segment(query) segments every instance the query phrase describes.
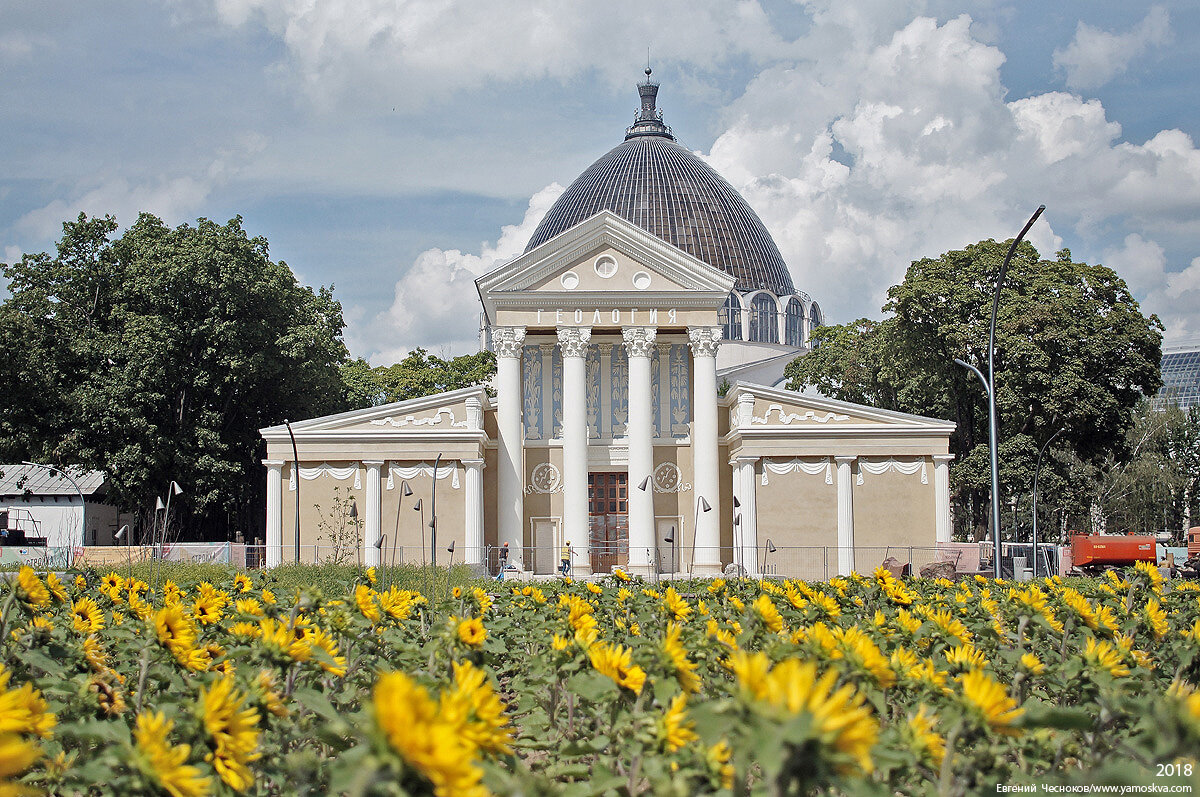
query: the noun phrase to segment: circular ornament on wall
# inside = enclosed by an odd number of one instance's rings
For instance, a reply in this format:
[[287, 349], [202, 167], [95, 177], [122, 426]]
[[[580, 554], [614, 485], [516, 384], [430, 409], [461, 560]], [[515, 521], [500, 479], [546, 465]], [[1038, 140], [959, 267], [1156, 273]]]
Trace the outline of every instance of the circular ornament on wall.
[[548, 494], [562, 491], [561, 471], [552, 463], [540, 463], [533, 468], [530, 478], [530, 483], [526, 488], [526, 494]]
[[632, 282], [635, 289], [641, 290], [645, 290], [649, 288], [651, 283], [651, 275], [645, 271], [639, 271], [633, 275]]
[[615, 259], [608, 255], [602, 255], [595, 260], [594, 265], [594, 269], [597, 275], [605, 279], [610, 278], [616, 274], [618, 269], [618, 265]]
[[579, 284], [580, 280], [578, 276], [575, 272], [569, 271], [561, 275], [560, 279], [560, 283], [565, 290], [574, 290]]

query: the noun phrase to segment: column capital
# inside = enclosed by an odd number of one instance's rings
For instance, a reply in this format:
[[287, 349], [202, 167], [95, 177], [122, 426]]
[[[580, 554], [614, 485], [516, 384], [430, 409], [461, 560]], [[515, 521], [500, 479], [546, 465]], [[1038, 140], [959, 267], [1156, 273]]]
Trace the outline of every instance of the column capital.
[[754, 464], [758, 462], [760, 458], [759, 456], [739, 456], [733, 459], [733, 462], [740, 466], [750, 464]]
[[557, 327], [557, 337], [564, 357], [585, 357], [591, 339], [591, 327]]
[[468, 429], [475, 430], [483, 430], [483, 404], [480, 398], [476, 396], [469, 396], [465, 401], [466, 419]]
[[263, 459], [262, 464], [267, 467], [276, 469], [280, 468], [290, 460], [284, 461], [286, 460]]
[[857, 456], [834, 456], [833, 458], [838, 465], [853, 465], [858, 458]]
[[936, 464], [950, 463], [954, 461], [956, 457], [954, 454], [936, 454], [931, 456]]
[[688, 327], [688, 338], [694, 357], [704, 356], [715, 357], [718, 348], [722, 337], [722, 327], [716, 326], [714, 327]]
[[622, 337], [630, 357], [651, 357], [656, 337], [656, 328], [650, 327], [622, 327]]
[[386, 463], [381, 460], [361, 460], [360, 462], [362, 466], [369, 468], [380, 468]]
[[543, 343], [539, 345], [539, 351], [543, 356], [548, 355], [552, 355], [557, 344], [549, 343]]
[[485, 459], [461, 459], [460, 462], [465, 469], [481, 469], [485, 467]]
[[522, 349], [526, 333], [525, 326], [517, 327], [495, 327], [491, 328], [492, 348], [498, 358], [519, 358], [522, 354]]

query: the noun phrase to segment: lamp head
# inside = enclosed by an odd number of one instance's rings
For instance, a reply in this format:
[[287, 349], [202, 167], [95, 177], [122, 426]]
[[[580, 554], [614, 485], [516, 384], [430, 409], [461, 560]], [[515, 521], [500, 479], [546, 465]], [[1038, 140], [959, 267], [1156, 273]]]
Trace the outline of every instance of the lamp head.
[[179, 495], [183, 493], [182, 489], [178, 483], [172, 480], [171, 485], [171, 489], [174, 495]]
[[768, 550], [773, 553], [777, 551], [777, 549], [775, 545], [768, 538]]
[[409, 484], [407, 481], [402, 481], [402, 495], [406, 497], [412, 495], [413, 493]]
[[641, 482], [638, 486], [638, 489], [643, 492], [647, 491], [651, 481], [651, 476], [646, 476]]
[[349, 513], [349, 517], [352, 519], [358, 519], [358, 512], [356, 502], [352, 501], [350, 506]]
[[165, 510], [165, 506], [163, 502], [161, 497], [156, 497], [156, 512]]
[[419, 498], [414, 505], [413, 508], [414, 511], [421, 511], [423, 506], [423, 499]]
[[738, 509], [741, 505], [741, 504], [737, 496], [733, 496], [733, 506]]
[[672, 526], [669, 531], [667, 535], [663, 539], [663, 541], [669, 544], [674, 544], [675, 540], [674, 535], [675, 528]]
[[373, 542], [373, 547], [379, 550], [381, 550], [384, 544], [386, 538], [386, 534], [383, 534], [374, 544]]
[[733, 524], [735, 526], [740, 526], [741, 521], [741, 517], [740, 512], [734, 515]]
[[701, 511], [706, 512], [711, 511], [712, 507], [703, 496], [700, 496], [698, 500]]
[[129, 529], [129, 525], [124, 525], [114, 534], [114, 538], [118, 541], [123, 541], [126, 537], [128, 533]]
[[455, 548], [455, 542], [453, 539], [450, 544], [447, 548], [447, 552], [452, 554], [454, 552]]

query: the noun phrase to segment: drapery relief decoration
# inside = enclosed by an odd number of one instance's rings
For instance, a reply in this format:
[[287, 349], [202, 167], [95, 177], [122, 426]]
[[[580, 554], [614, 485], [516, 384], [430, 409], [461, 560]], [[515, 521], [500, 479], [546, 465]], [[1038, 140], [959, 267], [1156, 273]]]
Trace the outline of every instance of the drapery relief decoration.
[[669, 364], [670, 395], [671, 407], [671, 436], [685, 436], [688, 432], [688, 425], [691, 419], [690, 412], [689, 352], [688, 345], [671, 345]]
[[661, 387], [660, 354], [661, 346], [655, 346], [651, 355], [651, 398], [653, 438], [662, 438], [660, 405]]
[[542, 359], [540, 345], [528, 345], [523, 348], [522, 368], [524, 434], [526, 439], [539, 441], [542, 437]]
[[612, 438], [623, 437], [627, 434], [628, 408], [628, 353], [623, 345], [615, 345], [612, 351], [609, 380], [610, 398], [610, 422], [611, 434]]
[[409, 426], [434, 426], [441, 425], [443, 416], [448, 417], [450, 421], [449, 425], [454, 428], [466, 428], [468, 423], [465, 419], [461, 421], [455, 420], [455, 414], [451, 409], [441, 408], [432, 416], [424, 418], [417, 418], [413, 415], [408, 415], [401, 417], [393, 417], [370, 420], [371, 425], [383, 426], [387, 425], [398, 428]]
[[754, 416], [750, 422], [754, 424], [769, 424], [772, 413], [777, 414], [779, 424], [788, 425], [794, 422], [814, 422], [824, 424], [830, 421], [844, 421], [849, 419], [848, 415], [830, 412], [824, 413], [819, 413], [809, 410], [802, 413], [785, 413], [782, 404], [770, 404], [763, 417]]
[[296, 474], [298, 470], [300, 478], [310, 481], [326, 475], [338, 480], [343, 481], [353, 478], [353, 489], [362, 489], [360, 468], [356, 465], [344, 467], [334, 467], [325, 462], [315, 467], [302, 467], [292, 469], [289, 479], [289, 490], [294, 492], [297, 488]]
[[889, 458], [882, 460], [872, 461], [859, 458], [856, 485], [863, 485], [864, 481], [863, 476], [864, 472], [874, 475], [881, 475], [891, 470], [907, 475], [913, 475], [919, 472], [922, 484], [928, 484], [927, 464], [924, 458], [906, 461]]
[[[387, 490], [395, 489], [396, 479], [405, 480], [412, 480], [419, 476], [434, 476], [434, 469], [432, 464], [423, 462], [408, 466], [402, 466], [394, 464], [389, 465], [386, 486]], [[449, 478], [453, 489], [460, 489], [460, 481], [457, 467], [453, 465], [440, 464], [437, 469], [436, 479], [443, 479]]]
[[683, 481], [681, 469], [674, 463], [670, 462], [663, 462], [653, 470], [653, 484], [655, 493], [678, 493], [687, 491], [691, 489], [691, 484]]
[[526, 495], [561, 493], [563, 488], [561, 474], [558, 468], [552, 463], [540, 463], [533, 468], [530, 478], [530, 484], [526, 486], [524, 491]]
[[779, 475], [801, 472], [810, 475], [819, 475], [824, 474], [826, 484], [833, 485], [832, 461], [828, 458], [807, 461], [797, 458], [791, 460], [775, 461], [767, 459], [762, 460], [763, 467], [761, 479], [761, 484], [766, 487], [769, 483], [768, 473]]
[[588, 438], [597, 439], [600, 435], [599, 425], [600, 409], [600, 393], [602, 385], [600, 346], [593, 344], [588, 347], [585, 362], [585, 373], [587, 397], [587, 418]]
[[551, 382], [552, 388], [552, 410], [551, 414], [552, 422], [552, 437], [561, 438], [562, 432], [563, 382], [563, 364], [561, 352], [556, 345], [552, 355], [552, 378]]

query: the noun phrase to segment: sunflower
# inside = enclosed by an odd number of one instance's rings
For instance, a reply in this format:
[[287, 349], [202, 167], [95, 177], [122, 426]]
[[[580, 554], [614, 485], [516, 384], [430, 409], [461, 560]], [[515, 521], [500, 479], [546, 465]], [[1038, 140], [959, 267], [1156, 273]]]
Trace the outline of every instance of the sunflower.
[[22, 739], [13, 733], [2, 733], [0, 737], [0, 793], [9, 794], [20, 794], [25, 793], [8, 780], [21, 775], [43, 756], [40, 748], [32, 742]]
[[667, 610], [673, 619], [678, 620], [684, 620], [691, 615], [693, 610], [686, 600], [679, 595], [673, 586], [667, 588], [665, 595], [664, 594], [662, 599]]
[[1093, 637], [1088, 637], [1084, 654], [1084, 659], [1090, 664], [1101, 670], [1106, 671], [1113, 677], [1124, 677], [1130, 675], [1130, 670], [1123, 662], [1119, 649], [1115, 648], [1107, 641], [1099, 642]]
[[253, 785], [254, 777], [247, 764], [261, 757], [255, 751], [258, 745], [259, 731], [257, 727], [259, 716], [257, 709], [244, 707], [244, 697], [234, 688], [232, 678], [218, 678], [210, 688], [201, 692], [199, 701], [205, 728], [214, 749], [206, 758], [213, 765], [221, 779], [235, 791], [243, 792]]
[[462, 735], [484, 752], [510, 754], [514, 732], [506, 715], [506, 706], [495, 693], [484, 671], [469, 662], [455, 663], [453, 665], [454, 683], [451, 689], [442, 695], [440, 705], [440, 714], [449, 721], [460, 723]]
[[178, 663], [190, 670], [205, 670], [208, 666], [208, 659], [205, 652], [196, 648], [197, 631], [193, 622], [184, 612], [179, 604], [167, 606], [155, 613], [153, 621], [159, 643], [169, 651]]
[[487, 631], [481, 619], [476, 617], [470, 617], [457, 622], [457, 636], [464, 644], [473, 649], [480, 650], [487, 637]]
[[936, 717], [922, 704], [915, 715], [910, 716], [905, 727], [906, 734], [914, 751], [921, 757], [928, 757], [935, 767], [940, 767], [945, 755], [945, 738], [935, 731]]
[[96, 673], [89, 676], [87, 687], [96, 697], [99, 708], [108, 717], [120, 716], [126, 710], [126, 703], [123, 694], [118, 685], [111, 682], [115, 680], [111, 670], [104, 673]]
[[601, 595], [603, 592], [603, 588], [597, 584], [593, 583], [587, 583], [586, 589], [591, 593], [597, 595]]
[[50, 594], [46, 587], [41, 581], [30, 566], [22, 566], [18, 573], [18, 593], [23, 600], [31, 606], [37, 608], [47, 608], [50, 604]]
[[239, 613], [256, 617], [263, 617], [263, 611], [262, 606], [256, 598], [246, 598], [244, 599], [239, 599], [235, 601], [235, 611]]
[[311, 655], [311, 646], [305, 641], [297, 639], [293, 629], [283, 622], [272, 618], [262, 618], [259, 622], [259, 637], [265, 649], [281, 658], [300, 662], [308, 660]]
[[659, 742], [668, 753], [675, 753], [690, 742], [697, 741], [699, 737], [695, 732], [695, 723], [688, 718], [686, 710], [687, 694], [679, 694], [671, 702], [657, 723], [657, 736]]
[[981, 670], [974, 670], [961, 677], [962, 695], [965, 704], [991, 729], [1002, 734], [1014, 736], [1020, 735], [1021, 729], [1015, 724], [1024, 713], [1024, 709], [1017, 707], [1016, 701], [1010, 697], [1004, 687]]
[[723, 739], [716, 744], [707, 749], [706, 756], [706, 761], [710, 774], [716, 781], [721, 789], [732, 790], [734, 784], [735, 770], [731, 762], [732, 750], [727, 740]]
[[1156, 640], [1162, 639], [1169, 631], [1169, 626], [1166, 613], [1161, 607], [1158, 600], [1152, 598], [1147, 601], [1145, 608], [1147, 624], [1152, 632]]
[[373, 623], [378, 623], [381, 617], [379, 608], [375, 601], [376, 592], [369, 586], [365, 584], [359, 584], [355, 586], [354, 596], [355, 604], [361, 614]]
[[1153, 562], [1141, 561], [1137, 561], [1134, 566], [1135, 571], [1139, 572], [1146, 577], [1147, 581], [1151, 588], [1156, 593], [1161, 594], [1163, 587], [1163, 576], [1157, 566]]
[[223, 615], [218, 601], [214, 600], [212, 596], [201, 596], [193, 603], [192, 615], [196, 621], [204, 625], [208, 625], [221, 620]]
[[782, 631], [783, 627], [783, 620], [774, 603], [768, 595], [762, 594], [752, 602], [752, 609], [759, 615], [767, 629], [773, 633], [778, 633]]
[[1024, 653], [1020, 659], [1020, 664], [1025, 670], [1034, 675], [1039, 675], [1045, 672], [1046, 666], [1037, 656], [1031, 653]]
[[389, 746], [417, 773], [431, 784], [437, 797], [482, 797], [488, 793], [481, 783], [482, 772], [475, 762], [476, 748], [462, 732], [459, 724], [442, 716], [438, 705], [424, 688], [403, 673], [395, 672], [381, 675], [374, 688], [372, 706], [376, 721]]
[[237, 573], [234, 578], [234, 588], [240, 593], [245, 593], [251, 591], [253, 584], [251, 579], [245, 573]]
[[57, 602], [65, 602], [67, 599], [67, 594], [64, 586], [60, 580], [57, 573], [51, 571], [46, 574], [46, 587]]
[[636, 694], [640, 694], [646, 680], [646, 674], [642, 668], [632, 664], [632, 650], [619, 645], [612, 645], [602, 642], [591, 645], [588, 651], [590, 661], [596, 670], [611, 679], [620, 686], [630, 690]]
[[255, 678], [254, 685], [260, 704], [265, 711], [277, 717], [288, 717], [290, 712], [283, 703], [279, 694], [276, 690], [276, 683], [274, 671], [263, 669]]
[[[0, 697], [0, 734], [14, 733], [27, 734], [49, 739], [52, 735], [52, 730], [58, 722], [56, 716], [48, 710], [49, 706], [39, 691], [35, 689], [31, 683], [26, 683], [20, 687], [6, 690]], [[0, 669], [0, 687], [7, 687], [10, 675], [7, 670]]]
[[472, 596], [478, 606], [481, 615], [491, 609], [494, 604], [494, 598], [484, 590], [475, 586], [472, 590]]
[[947, 662], [962, 671], [978, 670], [988, 665], [989, 661], [982, 652], [969, 643], [948, 649], [945, 653]]
[[190, 744], [171, 746], [168, 737], [174, 726], [174, 722], [166, 719], [163, 713], [148, 712], [139, 715], [134, 733], [139, 767], [147, 777], [155, 781], [173, 797], [203, 797], [212, 793], [212, 778], [202, 775], [200, 768], [186, 763], [191, 750]]
[[699, 691], [701, 684], [701, 678], [696, 674], [697, 664], [688, 658], [686, 649], [680, 641], [681, 627], [672, 621], [668, 626], [667, 632], [662, 644], [662, 648], [670, 667], [674, 672], [684, 692], [689, 693], [694, 693]]

